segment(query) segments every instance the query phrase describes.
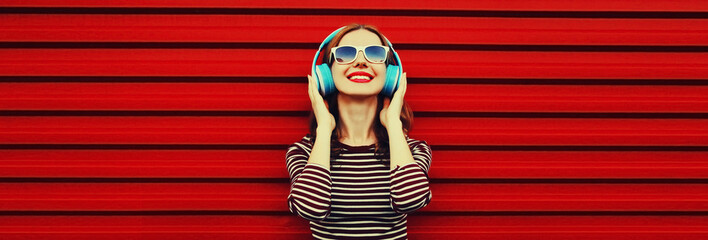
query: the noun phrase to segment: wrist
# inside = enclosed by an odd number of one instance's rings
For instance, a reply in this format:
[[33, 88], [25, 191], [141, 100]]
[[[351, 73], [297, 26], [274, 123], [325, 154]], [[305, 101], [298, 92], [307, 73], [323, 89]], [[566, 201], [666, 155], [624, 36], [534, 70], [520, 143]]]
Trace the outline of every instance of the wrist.
[[318, 127], [316, 130], [317, 137], [318, 136], [326, 136], [331, 137], [332, 133], [332, 131], [328, 129]]
[[398, 122], [400, 123], [390, 123], [387, 127], [387, 131], [389, 136], [402, 134], [404, 133], [402, 123]]
[[386, 126], [388, 128], [386, 129], [398, 130], [402, 130], [402, 121], [400, 120], [394, 120], [387, 122]]

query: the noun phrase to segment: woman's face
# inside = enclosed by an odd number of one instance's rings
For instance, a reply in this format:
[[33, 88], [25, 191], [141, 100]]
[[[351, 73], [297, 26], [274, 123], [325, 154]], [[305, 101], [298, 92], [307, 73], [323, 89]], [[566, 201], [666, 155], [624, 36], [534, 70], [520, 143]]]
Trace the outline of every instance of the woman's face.
[[[374, 63], [368, 62], [364, 56], [363, 51], [359, 51], [355, 60], [348, 64], [340, 64], [333, 61], [331, 69], [335, 85], [340, 93], [353, 96], [369, 96], [379, 94], [383, 88], [386, 75], [386, 63]], [[377, 45], [384, 46], [378, 36], [374, 33], [364, 29], [360, 29], [349, 32], [343, 36], [338, 46], [346, 45], [364, 47], [364, 46]], [[364, 82], [368, 76], [373, 76], [372, 81]]]

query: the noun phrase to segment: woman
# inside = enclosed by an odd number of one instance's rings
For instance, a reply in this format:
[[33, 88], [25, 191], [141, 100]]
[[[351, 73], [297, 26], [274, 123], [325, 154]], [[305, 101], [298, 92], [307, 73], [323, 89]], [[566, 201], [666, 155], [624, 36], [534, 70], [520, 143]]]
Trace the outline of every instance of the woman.
[[[390, 99], [383, 92], [388, 67], [400, 66], [400, 62], [393, 57], [395, 53], [386, 39], [376, 28], [367, 25], [351, 24], [338, 31], [322, 49], [322, 59], [331, 69], [331, 76], [337, 91], [323, 98], [316, 79], [308, 75], [309, 83], [308, 91], [312, 106], [310, 121], [310, 133], [297, 142], [289, 146], [286, 156], [291, 185], [288, 201], [290, 211], [310, 221], [313, 238], [324, 239], [358, 238], [365, 239], [407, 239], [406, 221], [407, 214], [428, 205], [431, 198], [427, 173], [432, 158], [430, 148], [426, 142], [408, 138], [407, 134], [413, 119], [412, 112], [403, 100], [407, 84], [405, 72], [400, 77], [399, 87]], [[380, 51], [386, 52], [377, 56]]]

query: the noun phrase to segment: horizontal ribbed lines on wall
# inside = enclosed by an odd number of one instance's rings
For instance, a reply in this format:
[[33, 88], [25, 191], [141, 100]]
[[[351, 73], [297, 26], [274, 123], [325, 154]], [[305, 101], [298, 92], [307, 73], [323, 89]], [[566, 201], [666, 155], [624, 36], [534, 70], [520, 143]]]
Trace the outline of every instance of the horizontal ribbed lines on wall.
[[[297, 43], [308, 45], [292, 45], [297, 48], [318, 44], [323, 38], [318, 35], [330, 33], [332, 24], [347, 24], [351, 22], [365, 22], [379, 25], [389, 39], [396, 39], [395, 47], [415, 44], [441, 46], [451, 45], [538, 45], [542, 46], [555, 45], [627, 46], [638, 45], [705, 46], [705, 37], [707, 19], [605, 19], [485, 18], [472, 17], [464, 18], [403, 17], [381, 16], [318, 16], [222, 15], [207, 16], [197, 15], [104, 15], [100, 14], [78, 15], [32, 14], [3, 14], [1, 24], [5, 37], [2, 42], [54, 42], [58, 44], [65, 42], [94, 42], [98, 44], [106, 42], [123, 42], [127, 44], [140, 44], [144, 42], [153, 42], [177, 44], [188, 43], [225, 43], [232, 44], [245, 43], [278, 46]], [[415, 28], [401, 19], [415, 21]]]
[[683, 1], [679, 2], [662, 0], [637, 3], [629, 1], [621, 2], [607, 0], [587, 2], [546, 1], [542, 2], [530, 1], [507, 1], [496, 3], [489, 1], [470, 2], [457, 0], [428, 3], [413, 3], [401, 0], [382, 2], [362, 2], [343, 5], [339, 3], [320, 0], [297, 3], [280, 0], [252, 2], [214, 1], [205, 2], [189, 0], [164, 2], [160, 1], [146, 3], [138, 1], [126, 1], [106, 3], [98, 3], [90, 1], [59, 1], [49, 0], [19, 1], [11, 0], [5, 2], [4, 13], [77, 13], [100, 14], [253, 14], [288, 15], [323, 15], [428, 16], [465, 17], [469, 16], [480, 17], [492, 16], [497, 17], [513, 16], [532, 17], [545, 17], [549, 16], [566, 17], [636, 18], [640, 17], [679, 18], [704, 18], [708, 9], [703, 1]]
[[395, 44], [410, 79], [406, 99], [416, 116], [410, 137], [427, 141], [435, 153], [430, 175], [434, 197], [430, 205], [409, 217], [410, 239], [451, 239], [475, 237], [493, 239], [697, 239], [708, 234], [708, 5], [701, 1], [498, 1], [358, 2], [344, 5], [335, 1], [292, 2], [272, 0], [237, 3], [230, 1], [120, 1], [116, 2], [35, 0], [23, 1], [7, 0], [0, 9], [0, 190], [0, 239], [50, 238], [55, 239], [197, 239], [304, 239], [310, 235], [306, 221], [288, 213], [286, 199], [289, 188], [284, 156], [287, 146], [306, 134], [310, 105], [305, 82], [315, 50], [324, 37], [338, 27], [355, 21], [375, 25]]
[[708, 7], [701, 0], [674, 1], [670, 0], [660, 0], [646, 1], [641, 4], [629, 1], [600, 0], [591, 2], [571, 2], [559, 0], [533, 1], [507, 1], [503, 2], [489, 1], [478, 1], [448, 0], [432, 2], [411, 2], [403, 0], [395, 0], [383, 2], [360, 2], [347, 5], [324, 0], [318, 0], [296, 3], [285, 0], [268, 0], [253, 2], [237, 2], [226, 0], [216, 0], [207, 2], [195, 0], [157, 1], [146, 2], [131, 0], [110, 2], [106, 3], [87, 0], [66, 0], [62, 1], [52, 0], [6, 0], [2, 5], [10, 7], [126, 7], [134, 8], [139, 7], [172, 7], [202, 9], [211, 7], [226, 8], [268, 9], [279, 8], [285, 8], [304, 9], [308, 8], [325, 9], [382, 9], [386, 10], [405, 9], [432, 10], [442, 9], [471, 10], [531, 10], [554, 11], [564, 10], [589, 11], [661, 11], [665, 12], [680, 11], [694, 12], [699, 11], [708, 11]]
[[250, 14], [269, 15], [318, 15], [351, 16], [365, 16], [380, 15], [414, 17], [514, 17], [537, 18], [652, 18], [675, 19], [689, 19], [706, 18], [708, 13], [704, 12], [658, 12], [636, 11], [597, 11], [593, 12], [581, 11], [506, 11], [484, 10], [475, 11], [453, 10], [395, 10], [361, 9], [354, 11], [347, 9], [291, 9], [283, 8], [263, 9], [241, 8], [201, 8], [197, 10], [181, 8], [121, 8], [117, 7], [107, 8], [79, 7], [55, 7], [51, 8], [43, 7], [7, 7], [0, 10], [0, 14], [128, 14], [165, 14], [180, 15], [184, 14], [195, 15], [246, 15]]

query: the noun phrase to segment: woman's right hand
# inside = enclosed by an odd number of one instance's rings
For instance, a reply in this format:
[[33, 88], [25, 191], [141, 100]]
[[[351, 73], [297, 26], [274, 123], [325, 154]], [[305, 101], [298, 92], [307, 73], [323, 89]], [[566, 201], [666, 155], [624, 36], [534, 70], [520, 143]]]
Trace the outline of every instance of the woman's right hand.
[[326, 130], [330, 133], [335, 129], [336, 123], [334, 116], [329, 112], [328, 104], [324, 100], [319, 92], [315, 81], [310, 74], [308, 76], [308, 92], [309, 96], [317, 123], [317, 131]]

